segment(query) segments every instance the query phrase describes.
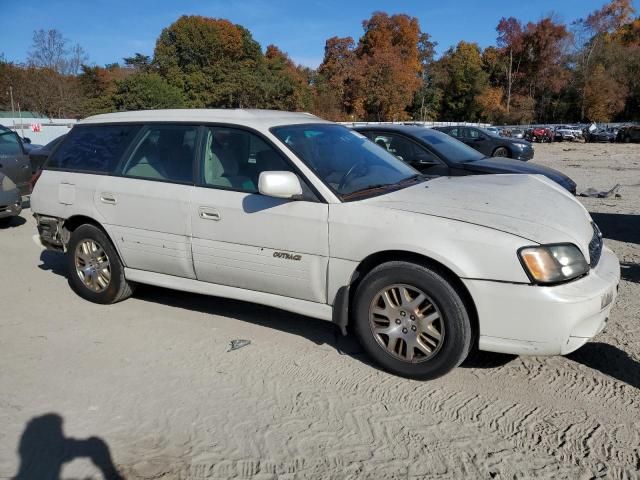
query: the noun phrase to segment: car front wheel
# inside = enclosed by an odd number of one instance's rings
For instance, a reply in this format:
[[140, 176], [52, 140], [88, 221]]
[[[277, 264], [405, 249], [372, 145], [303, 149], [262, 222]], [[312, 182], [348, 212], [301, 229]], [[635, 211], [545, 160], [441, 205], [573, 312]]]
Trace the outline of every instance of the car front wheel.
[[81, 297], [92, 302], [102, 304], [112, 304], [128, 298], [133, 292], [132, 285], [124, 278], [124, 267], [114, 247], [103, 231], [94, 225], [86, 224], [74, 229], [67, 247], [67, 259], [69, 271], [69, 283], [72, 289]]
[[[492, 157], [510, 157], [509, 152], [507, 148], [503, 147], [499, 147], [494, 150]], [[541, 144], [542, 142], [544, 140], [541, 140]]]
[[366, 275], [357, 289], [354, 301], [354, 323], [359, 341], [370, 356], [385, 369], [397, 375], [425, 380], [436, 378], [447, 373], [464, 361], [470, 349], [472, 333], [468, 312], [461, 296], [443, 271], [405, 262], [390, 262], [377, 267]]

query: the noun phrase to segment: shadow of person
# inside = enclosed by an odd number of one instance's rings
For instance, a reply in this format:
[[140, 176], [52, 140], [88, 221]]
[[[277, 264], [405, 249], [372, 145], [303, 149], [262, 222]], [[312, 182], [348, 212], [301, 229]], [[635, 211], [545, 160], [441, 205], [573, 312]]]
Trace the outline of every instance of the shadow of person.
[[21, 437], [18, 449], [20, 457], [20, 467], [13, 480], [30, 480], [34, 479], [51, 480], [56, 480], [60, 478], [62, 466], [77, 458], [88, 458], [101, 473], [104, 479], [111, 480], [119, 480], [124, 479], [118, 472], [112, 460], [109, 448], [103, 440], [97, 437], [92, 437], [85, 439], [65, 438], [62, 428], [63, 418], [56, 414], [50, 413], [31, 419], [28, 423]]
[[605, 343], [597, 342], [588, 343], [576, 351], [568, 355], [568, 358], [619, 380], [633, 387], [640, 389], [640, 363], [625, 352], [614, 346]]

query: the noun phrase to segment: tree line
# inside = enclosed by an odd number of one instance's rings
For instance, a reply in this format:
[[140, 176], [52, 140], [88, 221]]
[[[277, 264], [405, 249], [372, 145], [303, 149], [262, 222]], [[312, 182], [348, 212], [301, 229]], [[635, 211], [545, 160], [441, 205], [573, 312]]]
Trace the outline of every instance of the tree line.
[[360, 39], [332, 37], [326, 41], [323, 61], [316, 70], [298, 65], [274, 44], [263, 50], [247, 29], [228, 20], [184, 15], [160, 33], [152, 57], [137, 53], [119, 63], [102, 66], [89, 65], [87, 54], [80, 45], [72, 45], [58, 30], [34, 31], [32, 48], [24, 65], [0, 60], [0, 109], [10, 110], [9, 85], [21, 108], [53, 117], [79, 117], [112, 111], [166, 108], [264, 108], [309, 111], [327, 119], [349, 121], [431, 120], [454, 121], [483, 121], [508, 124], [586, 121], [640, 120], [640, 21], [630, 0], [612, 0], [586, 17], [567, 24], [550, 15], [528, 24], [512, 17], [498, 20], [495, 45], [482, 49], [477, 43], [462, 41], [436, 58], [436, 43], [421, 29], [418, 19], [409, 15], [376, 12], [364, 22]]

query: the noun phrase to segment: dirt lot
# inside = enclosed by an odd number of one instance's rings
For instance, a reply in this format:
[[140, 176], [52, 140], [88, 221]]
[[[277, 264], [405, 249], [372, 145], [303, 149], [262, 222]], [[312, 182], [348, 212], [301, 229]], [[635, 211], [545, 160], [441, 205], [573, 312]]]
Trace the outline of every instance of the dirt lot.
[[[589, 187], [608, 189], [620, 182], [620, 198], [582, 199], [623, 264], [620, 296], [607, 330], [570, 357], [537, 358], [487, 355], [474, 365], [467, 365], [436, 381], [423, 383], [391, 376], [371, 366], [355, 341], [338, 337], [333, 325], [268, 308], [147, 287], [140, 289], [134, 298], [111, 307], [90, 304], [73, 295], [67, 284], [61, 255], [40, 251], [31, 238], [36, 228], [28, 210], [23, 213], [24, 220], [0, 233], [0, 478], [11, 478], [20, 470], [21, 479], [72, 478], [100, 478], [112, 461], [123, 477], [132, 479], [215, 478], [529, 478], [640, 478], [640, 145], [559, 144], [537, 146], [535, 161], [565, 171], [577, 181], [579, 193]], [[231, 339], [250, 339], [251, 345], [227, 353]]]

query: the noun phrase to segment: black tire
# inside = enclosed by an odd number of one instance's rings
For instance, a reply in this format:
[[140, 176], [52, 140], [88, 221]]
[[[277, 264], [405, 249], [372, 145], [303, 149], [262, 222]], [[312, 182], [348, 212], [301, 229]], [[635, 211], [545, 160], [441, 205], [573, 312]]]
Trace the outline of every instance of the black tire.
[[[134, 288], [134, 284], [129, 283], [124, 276], [124, 267], [114, 246], [102, 230], [92, 224], [84, 224], [73, 231], [67, 247], [67, 262], [69, 273], [68, 280], [70, 286], [76, 294], [89, 301], [100, 304], [112, 304], [124, 300], [132, 295]], [[97, 292], [87, 287], [77, 272], [75, 254], [78, 245], [88, 240], [93, 241], [103, 249], [108, 258], [110, 270], [110, 279], [104, 290]]]
[[[492, 156], [495, 157], [504, 157], [508, 158], [511, 157], [509, 150], [505, 147], [497, 147], [493, 152]], [[541, 139], [541, 143], [543, 143], [542, 141]]]
[[[423, 380], [433, 379], [442, 376], [461, 364], [468, 355], [472, 342], [472, 329], [468, 313], [463, 298], [448, 279], [448, 275], [437, 268], [430, 268], [406, 262], [388, 262], [377, 267], [367, 274], [359, 285], [355, 294], [353, 305], [353, 321], [356, 334], [363, 348], [382, 368], [396, 375]], [[378, 342], [371, 326], [369, 314], [372, 304], [382, 290], [394, 284], [403, 284], [418, 288], [427, 295], [440, 313], [443, 333], [440, 345], [431, 356], [417, 363], [413, 363], [396, 357]]]
[[631, 141], [631, 137], [629, 136], [625, 136], [624, 139], [624, 143], [630, 143]]

